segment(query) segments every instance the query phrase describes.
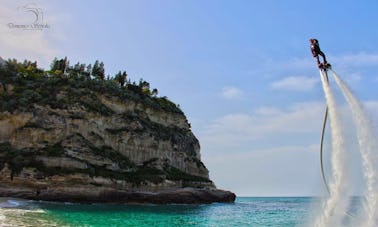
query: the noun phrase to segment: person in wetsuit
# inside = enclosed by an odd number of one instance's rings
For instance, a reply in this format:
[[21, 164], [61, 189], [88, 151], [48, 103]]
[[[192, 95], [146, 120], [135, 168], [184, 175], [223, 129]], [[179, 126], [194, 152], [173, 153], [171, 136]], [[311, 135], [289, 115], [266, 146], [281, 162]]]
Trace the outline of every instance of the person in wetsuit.
[[313, 38], [309, 40], [311, 45], [311, 50], [313, 57], [316, 57], [318, 65], [320, 68], [322, 65], [319, 59], [319, 55], [322, 56], [323, 60], [324, 60], [323, 65], [326, 66], [328, 64], [326, 60], [325, 54], [320, 50], [319, 43], [317, 39], [313, 39]]

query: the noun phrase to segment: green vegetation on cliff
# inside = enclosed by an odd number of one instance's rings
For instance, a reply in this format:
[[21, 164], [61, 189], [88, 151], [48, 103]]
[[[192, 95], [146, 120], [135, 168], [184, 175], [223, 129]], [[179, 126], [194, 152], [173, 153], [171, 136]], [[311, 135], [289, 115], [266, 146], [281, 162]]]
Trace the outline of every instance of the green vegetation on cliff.
[[[68, 105], [75, 103], [81, 104], [91, 111], [99, 112], [108, 116], [112, 111], [97, 100], [96, 94], [107, 94], [111, 96], [115, 96], [122, 100], [133, 100], [138, 102], [142, 102], [145, 106], [170, 112], [182, 113], [179, 107], [165, 97], [157, 97], [158, 92], [157, 89], [150, 90], [150, 84], [142, 79], [137, 83], [135, 82], [131, 83], [127, 76], [126, 71], [117, 73], [113, 78], [109, 76], [105, 79], [105, 73], [104, 64], [96, 61], [94, 66], [77, 63], [75, 66], [70, 66], [67, 58], [59, 60], [54, 59], [50, 70], [43, 70], [37, 67], [37, 63], [24, 60], [23, 64], [14, 59], [6, 61], [4, 66], [0, 67], [0, 90], [5, 91], [0, 93], [0, 110], [5, 111], [13, 112], [14, 110], [27, 109], [34, 104], [41, 104], [48, 105], [52, 108], [64, 108]], [[67, 94], [62, 98], [59, 97], [59, 92]]]

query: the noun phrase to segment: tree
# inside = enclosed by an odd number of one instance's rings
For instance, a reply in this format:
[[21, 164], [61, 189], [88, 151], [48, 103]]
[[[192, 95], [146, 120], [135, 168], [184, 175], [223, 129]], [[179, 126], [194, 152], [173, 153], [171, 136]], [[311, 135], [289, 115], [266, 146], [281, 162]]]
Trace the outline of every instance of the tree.
[[86, 64], [80, 64], [79, 73], [81, 75], [86, 75]]
[[158, 94], [158, 90], [155, 88], [154, 88], [151, 93], [152, 96], [156, 97]]
[[80, 70], [80, 62], [78, 62], [73, 66], [73, 70], [76, 72], [79, 72]]
[[126, 71], [121, 72], [120, 70], [115, 76], [115, 80], [122, 86], [120, 87], [124, 87], [125, 83], [126, 83], [127, 75]]
[[93, 66], [92, 70], [92, 74], [96, 79], [99, 71], [99, 62], [100, 61], [96, 60]]
[[144, 94], [150, 95], [150, 84], [146, 81], [145, 81], [141, 78], [139, 82], [139, 86]]
[[128, 76], [125, 70], [122, 74], [122, 82], [121, 84], [122, 88], [127, 81], [127, 76]]
[[96, 60], [93, 66], [92, 71], [92, 75], [97, 79], [99, 79], [104, 80], [105, 78], [105, 74], [104, 63], [102, 62], [98, 62], [100, 61]]
[[50, 65], [50, 69], [51, 71], [55, 71], [56, 70], [58, 66], [58, 62], [57, 57], [55, 57]]
[[66, 71], [70, 77], [74, 77], [78, 78], [82, 76], [84, 73], [85, 68], [85, 64], [80, 64], [80, 62], [78, 62], [73, 66], [67, 66], [67, 70]]
[[105, 78], [105, 71], [104, 64], [102, 61], [99, 66], [100, 68], [99, 69], [99, 73], [98, 77], [102, 80], [106, 79]]
[[122, 74], [120, 70], [115, 76], [114, 80], [115, 78], [115, 82], [116, 80], [122, 87], [121, 82], [121, 78]]
[[69, 62], [66, 56], [63, 60], [62, 65], [62, 72], [65, 73], [66, 73], [66, 72], [69, 67]]
[[50, 65], [52, 73], [53, 72], [58, 72], [65, 73], [69, 67], [69, 62], [66, 56], [64, 59], [57, 60], [56, 56], [53, 60], [53, 61]]
[[92, 74], [92, 66], [90, 63], [86, 68], [85, 74], [89, 79]]

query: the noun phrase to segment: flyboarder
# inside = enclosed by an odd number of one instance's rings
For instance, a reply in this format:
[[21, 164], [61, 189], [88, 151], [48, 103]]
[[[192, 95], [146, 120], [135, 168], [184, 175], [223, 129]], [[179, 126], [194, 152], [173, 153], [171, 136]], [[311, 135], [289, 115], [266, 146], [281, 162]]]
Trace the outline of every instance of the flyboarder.
[[[318, 40], [313, 38], [312, 38], [309, 40], [311, 45], [311, 50], [313, 57], [316, 57], [319, 69], [327, 69], [330, 65], [327, 63], [325, 55], [320, 49]], [[321, 55], [323, 59], [323, 63], [321, 63], [319, 59], [319, 55]]]

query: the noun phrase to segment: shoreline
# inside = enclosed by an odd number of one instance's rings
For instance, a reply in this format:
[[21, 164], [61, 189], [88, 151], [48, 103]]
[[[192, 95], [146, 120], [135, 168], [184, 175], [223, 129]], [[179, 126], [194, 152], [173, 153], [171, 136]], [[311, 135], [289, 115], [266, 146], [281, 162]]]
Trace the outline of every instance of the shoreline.
[[131, 191], [110, 190], [110, 189], [91, 194], [84, 194], [77, 191], [65, 191], [41, 190], [39, 194], [37, 194], [33, 191], [27, 188], [19, 189], [5, 189], [0, 187], [0, 203], [6, 202], [10, 199], [14, 198], [17, 200], [25, 200], [48, 201], [57, 202], [80, 203], [87, 203], [122, 204], [207, 204], [219, 202], [220, 203], [234, 203], [236, 196], [233, 192], [217, 189], [182, 188], [173, 190], [161, 191], [157, 192], [139, 191], [129, 192]]

